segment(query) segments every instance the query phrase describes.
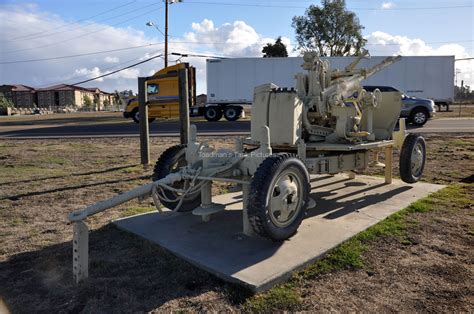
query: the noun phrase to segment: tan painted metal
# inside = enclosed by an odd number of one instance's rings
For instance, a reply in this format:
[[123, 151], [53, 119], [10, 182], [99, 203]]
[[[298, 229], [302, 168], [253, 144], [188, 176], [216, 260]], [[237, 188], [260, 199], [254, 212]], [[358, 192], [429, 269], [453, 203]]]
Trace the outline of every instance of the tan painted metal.
[[[392, 183], [393, 148], [401, 148], [406, 136], [405, 121], [401, 118], [399, 131], [393, 132], [401, 103], [398, 94], [383, 95], [379, 92], [369, 93], [361, 89], [360, 81], [397, 61], [399, 57], [389, 58], [369, 69], [356, 69], [359, 58], [343, 70], [331, 70], [328, 62], [322, 61], [314, 54], [305, 54], [303, 67], [308, 73], [297, 73], [297, 90], [280, 89], [274, 83], [255, 87], [250, 139], [236, 141], [234, 151], [226, 149], [217, 150], [208, 143], [198, 143], [194, 124], [189, 128], [188, 141], [185, 151], [186, 166], [164, 178], [74, 212], [69, 215], [69, 220], [74, 222], [73, 257], [75, 281], [80, 282], [88, 277], [88, 228], [84, 221], [87, 217], [136, 198], [152, 196], [161, 214], [160, 199], [165, 200], [163, 190], [167, 189], [177, 193], [178, 207], [162, 214], [175, 214], [187, 193], [201, 193], [201, 206], [192, 212], [202, 216], [203, 221], [209, 221], [212, 214], [224, 209], [223, 205], [213, 203], [211, 193], [212, 181], [221, 181], [241, 185], [244, 207], [242, 214], [243, 234], [254, 235], [247, 211], [252, 177], [262, 162], [274, 152], [290, 152], [296, 154], [303, 162], [311, 174], [333, 174], [345, 172], [354, 180], [357, 170], [365, 170], [369, 164], [370, 151], [376, 152], [376, 163], [378, 151], [385, 150], [385, 183]], [[269, 201], [275, 225], [283, 227], [291, 223], [293, 213], [301, 200], [301, 188], [306, 183], [287, 169], [270, 183], [271, 189], [277, 189], [283, 194], [271, 193]], [[183, 188], [173, 187], [179, 182]]]

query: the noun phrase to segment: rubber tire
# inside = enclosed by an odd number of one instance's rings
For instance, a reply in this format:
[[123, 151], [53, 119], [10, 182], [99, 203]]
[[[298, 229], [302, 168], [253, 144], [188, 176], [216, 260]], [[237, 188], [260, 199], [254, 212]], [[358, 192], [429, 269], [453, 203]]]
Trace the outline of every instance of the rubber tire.
[[[251, 181], [248, 205], [248, 217], [254, 231], [261, 236], [268, 238], [276, 242], [283, 241], [293, 236], [296, 232], [306, 214], [307, 205], [309, 200], [310, 186], [310, 180], [308, 172], [302, 161], [292, 154], [286, 153], [278, 153], [267, 157], [260, 165], [257, 169]], [[302, 199], [302, 204], [295, 220], [289, 225], [285, 227], [279, 227], [273, 224], [269, 217], [269, 209], [266, 203], [267, 194], [269, 193], [270, 185], [274, 178], [289, 167], [291, 167], [299, 172], [300, 178], [303, 183]]]
[[[137, 114], [139, 110], [138, 109], [134, 109], [131, 114], [131, 116], [134, 122], [138, 124], [139, 124], [139, 119], [137, 119], [136, 114]], [[148, 122], [151, 123], [157, 119], [153, 118], [150, 118], [149, 117]]]
[[[233, 106], [229, 106], [224, 109], [224, 116], [227, 121], [236, 121], [241, 118], [242, 114], [242, 109], [241, 107]], [[233, 111], [231, 110], [235, 110], [235, 115], [231, 116], [229, 115], [229, 111]]]
[[[212, 106], [210, 107], [206, 107], [204, 112], [204, 116], [207, 121], [212, 121], [210, 122], [218, 121], [222, 118], [223, 114], [221, 109], [217, 107]], [[211, 114], [212, 113], [214, 114]]]
[[[423, 137], [417, 134], [412, 134], [408, 135], [405, 139], [400, 153], [399, 166], [400, 176], [402, 180], [407, 183], [415, 183], [421, 179], [426, 162], [426, 143]], [[423, 162], [419, 174], [413, 174], [411, 167], [411, 157], [413, 150], [417, 143], [421, 143], [423, 150]]]
[[[163, 178], [170, 174], [172, 166], [176, 164], [181, 159], [185, 159], [185, 151], [186, 145], [176, 145], [171, 147], [170, 147], [161, 154], [155, 165], [152, 177], [152, 180], [155, 181]], [[187, 212], [191, 211], [201, 205], [201, 196], [200, 192], [196, 192], [192, 198], [186, 199], [183, 202], [178, 212]], [[168, 208], [173, 210], [178, 205], [178, 201], [176, 202], [170, 202], [160, 199], [163, 205]], [[168, 190], [164, 190], [164, 194], [169, 198], [175, 198], [176, 194]]]
[[[420, 127], [424, 125], [429, 119], [429, 115], [428, 111], [424, 108], [420, 107], [416, 108], [414, 108], [410, 115], [410, 122], [414, 125]], [[414, 118], [417, 113], [421, 113], [425, 114], [425, 120], [421, 123], [417, 123], [414, 119]]]

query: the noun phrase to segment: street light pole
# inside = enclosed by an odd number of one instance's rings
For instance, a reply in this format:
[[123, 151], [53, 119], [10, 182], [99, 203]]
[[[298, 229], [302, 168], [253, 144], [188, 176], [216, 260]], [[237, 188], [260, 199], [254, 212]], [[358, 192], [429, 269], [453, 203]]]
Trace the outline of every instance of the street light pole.
[[164, 67], [166, 68], [168, 65], [168, 0], [165, 0], [165, 40], [164, 59]]

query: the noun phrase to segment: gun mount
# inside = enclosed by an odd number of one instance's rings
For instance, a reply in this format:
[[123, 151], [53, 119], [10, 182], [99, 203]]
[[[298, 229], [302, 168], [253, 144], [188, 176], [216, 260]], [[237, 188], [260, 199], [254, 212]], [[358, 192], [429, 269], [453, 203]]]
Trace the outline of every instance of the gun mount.
[[[392, 158], [393, 148], [400, 149], [400, 175], [402, 180], [409, 183], [415, 183], [421, 178], [426, 161], [426, 145], [423, 138], [414, 134], [406, 135], [404, 118], [399, 120], [399, 131], [393, 132], [401, 109], [401, 96], [399, 92], [382, 93], [377, 90], [371, 94], [361, 88], [361, 81], [397, 61], [401, 57], [391, 57], [368, 69], [356, 69], [357, 64], [365, 55], [358, 57], [343, 70], [332, 70], [328, 62], [311, 53], [306, 53], [302, 67], [307, 72], [296, 74], [296, 89], [281, 88], [271, 83], [255, 87], [251, 121], [251, 137], [243, 139], [236, 139], [234, 150], [216, 150], [210, 144], [197, 142], [196, 127], [191, 125], [187, 146], [179, 145], [168, 148], [160, 157], [155, 165], [152, 183], [73, 213], [68, 218], [75, 223], [75, 274], [78, 281], [88, 275], [84, 265], [84, 239], [87, 228], [83, 220], [89, 216], [134, 198], [152, 197], [156, 206], [162, 213], [189, 212], [202, 216], [203, 221], [209, 221], [212, 214], [225, 209], [224, 205], [212, 203], [211, 189], [212, 181], [222, 181], [241, 185], [243, 196], [243, 232], [248, 235], [259, 235], [277, 241], [286, 240], [295, 234], [308, 209], [317, 205], [310, 197], [310, 174], [333, 174], [345, 172], [353, 179], [357, 171], [363, 171], [369, 164], [385, 168], [385, 183], [392, 183]], [[385, 164], [380, 163], [378, 157], [381, 151], [385, 151]], [[172, 211], [163, 211], [163, 206]]]

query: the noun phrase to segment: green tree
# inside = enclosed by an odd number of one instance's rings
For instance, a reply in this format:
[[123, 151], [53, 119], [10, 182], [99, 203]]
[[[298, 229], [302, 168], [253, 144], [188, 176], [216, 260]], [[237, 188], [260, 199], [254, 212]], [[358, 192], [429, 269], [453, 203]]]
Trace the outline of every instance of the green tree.
[[299, 49], [309, 51], [316, 51], [322, 56], [339, 56], [356, 55], [360, 53], [366, 42], [362, 35], [363, 26], [361, 26], [355, 13], [347, 10], [345, 0], [322, 0], [322, 7], [310, 5], [306, 11], [304, 16], [297, 16], [293, 17], [292, 25], [296, 33], [296, 39]]
[[109, 99], [104, 99], [103, 103], [104, 109], [105, 110], [109, 110], [110, 104], [110, 103]]
[[98, 95], [94, 95], [93, 102], [94, 106], [93, 110], [96, 111], [100, 111], [99, 95], [98, 97]]
[[264, 54], [263, 57], [288, 57], [288, 54], [286, 46], [282, 41], [280, 35], [276, 40], [274, 44], [268, 43], [263, 47], [262, 52]]
[[113, 104], [116, 108], [118, 112], [122, 106], [123, 108], [122, 101], [120, 94], [116, 89], [113, 96]]
[[87, 95], [84, 95], [83, 98], [83, 107], [88, 110], [90, 110], [92, 108], [93, 102], [91, 98]]
[[15, 106], [12, 100], [11, 100], [7, 98], [2, 96], [1, 98], [0, 96], [0, 111], [6, 110], [6, 108], [14, 108]]

